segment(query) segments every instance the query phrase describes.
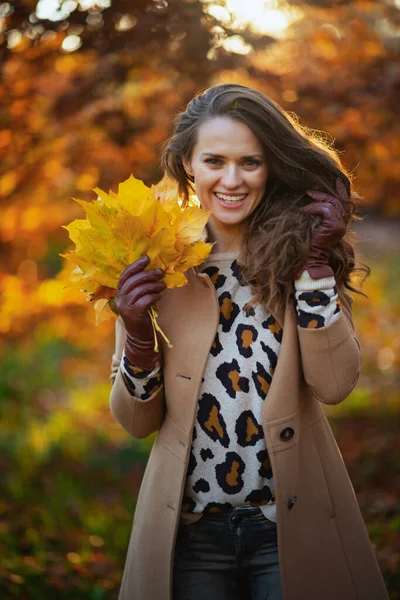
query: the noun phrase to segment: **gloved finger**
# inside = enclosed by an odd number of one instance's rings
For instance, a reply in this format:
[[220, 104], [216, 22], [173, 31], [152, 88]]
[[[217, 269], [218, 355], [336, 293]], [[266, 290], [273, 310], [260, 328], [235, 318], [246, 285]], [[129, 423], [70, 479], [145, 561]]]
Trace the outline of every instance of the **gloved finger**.
[[351, 204], [349, 195], [345, 186], [341, 179], [337, 177], [336, 184], [336, 190], [338, 195], [342, 202], [342, 210], [346, 221], [349, 221], [351, 214]]
[[166, 287], [165, 282], [155, 282], [153, 283], [146, 283], [142, 285], [136, 287], [127, 295], [126, 300], [128, 304], [132, 306], [137, 303], [140, 298], [147, 294], [158, 294], [162, 292]]
[[332, 213], [330, 206], [326, 203], [314, 202], [300, 208], [300, 211], [306, 213], [324, 217], [327, 218], [331, 217]]
[[341, 206], [341, 204], [340, 200], [329, 194], [315, 190], [307, 190], [307, 195], [311, 197], [314, 201], [330, 203], [331, 204], [335, 204], [339, 206]]
[[129, 277], [138, 273], [144, 271], [145, 267], [149, 264], [150, 258], [146, 255], [142, 255], [141, 257], [129, 265], [121, 274], [118, 281], [117, 289], [119, 291]]
[[326, 193], [315, 190], [308, 190], [306, 193], [315, 201], [320, 201], [328, 203], [336, 207], [338, 214], [343, 217], [348, 221], [350, 218], [350, 203], [349, 198], [346, 187], [341, 180], [337, 177], [336, 187], [338, 194], [339, 198]]
[[160, 281], [164, 275], [160, 274], [155, 271], [151, 270], [152, 271], [143, 271], [134, 275], [129, 277], [122, 286], [118, 292], [119, 294], [126, 295], [132, 290], [136, 287], [145, 283], [155, 283]]
[[151, 304], [155, 304], [161, 298], [161, 294], [146, 294], [139, 299], [135, 305], [140, 314], [144, 314]]
[[336, 180], [336, 190], [337, 194], [341, 200], [345, 203], [349, 201], [349, 195], [347, 191], [346, 187], [341, 179], [338, 177]]
[[[332, 196], [326, 195], [324, 200], [318, 200], [317, 197], [314, 201], [314, 205], [316, 203], [322, 203], [326, 206], [330, 207], [330, 209], [335, 215], [337, 219], [346, 219], [348, 222], [348, 217], [346, 211], [341, 202], [341, 201]], [[316, 192], [316, 194], [320, 194], [319, 192]]]

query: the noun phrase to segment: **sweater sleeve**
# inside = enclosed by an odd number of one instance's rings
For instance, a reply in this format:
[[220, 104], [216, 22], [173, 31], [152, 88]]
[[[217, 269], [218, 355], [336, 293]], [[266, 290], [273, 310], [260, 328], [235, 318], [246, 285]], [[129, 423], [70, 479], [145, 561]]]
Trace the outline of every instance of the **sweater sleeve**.
[[297, 325], [303, 373], [304, 379], [316, 399], [325, 404], [337, 404], [343, 401], [353, 390], [358, 380], [361, 366], [361, 354], [360, 345], [355, 333], [352, 317], [352, 310], [353, 298], [346, 290], [343, 282], [336, 282], [337, 291], [340, 301], [340, 310], [337, 317], [326, 326], [318, 327], [304, 327]]
[[299, 279], [295, 280], [295, 292], [296, 306], [298, 318], [298, 325], [303, 328], [311, 328], [316, 329], [325, 327], [337, 320], [341, 312], [340, 300], [338, 296], [338, 292], [334, 276], [320, 279], [312, 279], [305, 269]]
[[110, 379], [112, 384], [110, 395], [110, 409], [112, 414], [118, 423], [131, 435], [135, 438], [141, 439], [160, 429], [165, 416], [165, 406], [164, 385], [162, 385], [155, 391], [151, 395], [147, 400], [137, 398], [131, 394], [124, 380], [122, 370], [122, 357], [125, 344], [126, 335], [125, 326], [120, 316], [116, 321], [115, 340], [115, 349], [112, 359]]
[[136, 398], [142, 400], [147, 400], [156, 391], [160, 388], [163, 383], [163, 379], [160, 361], [157, 361], [153, 370], [149, 371], [136, 366], [129, 361], [125, 354], [125, 349], [122, 353], [120, 368], [124, 382], [130, 394]]

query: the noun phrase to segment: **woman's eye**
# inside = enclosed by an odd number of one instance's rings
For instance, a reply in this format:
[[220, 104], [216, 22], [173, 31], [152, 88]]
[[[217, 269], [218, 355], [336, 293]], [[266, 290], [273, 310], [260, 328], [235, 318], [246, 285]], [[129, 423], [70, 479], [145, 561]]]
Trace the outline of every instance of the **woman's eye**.
[[261, 162], [255, 159], [249, 159], [245, 161], [246, 166], [260, 166], [261, 164]]
[[[243, 162], [243, 166], [250, 167], [256, 167], [261, 166], [262, 163], [259, 160], [255, 159], [248, 159]], [[215, 158], [207, 158], [203, 161], [206, 163], [213, 165], [221, 164], [221, 159]]]
[[213, 158], [206, 158], [204, 162], [212, 164], [217, 164], [221, 161], [219, 159]]

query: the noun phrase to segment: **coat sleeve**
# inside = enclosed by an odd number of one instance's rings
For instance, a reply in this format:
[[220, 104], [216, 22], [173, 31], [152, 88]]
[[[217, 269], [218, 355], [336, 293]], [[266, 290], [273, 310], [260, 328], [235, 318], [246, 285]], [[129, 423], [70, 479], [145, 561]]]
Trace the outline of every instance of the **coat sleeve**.
[[112, 384], [112, 388], [110, 394], [110, 409], [112, 414], [118, 423], [131, 435], [136, 438], [144, 438], [159, 429], [164, 419], [165, 411], [164, 384], [157, 390], [146, 400], [138, 399], [131, 395], [124, 381], [120, 367], [122, 353], [125, 343], [125, 338], [126, 334], [124, 324], [122, 319], [119, 316], [116, 322], [116, 342], [115, 351], [112, 357], [110, 379]]
[[304, 379], [315, 397], [321, 402], [327, 404], [337, 404], [343, 401], [355, 387], [359, 377], [361, 362], [360, 344], [355, 334], [352, 316], [352, 310], [353, 298], [345, 289], [343, 284], [337, 284], [339, 298], [341, 303], [341, 313], [337, 319], [325, 327], [313, 329], [309, 329], [298, 326], [301, 357]]

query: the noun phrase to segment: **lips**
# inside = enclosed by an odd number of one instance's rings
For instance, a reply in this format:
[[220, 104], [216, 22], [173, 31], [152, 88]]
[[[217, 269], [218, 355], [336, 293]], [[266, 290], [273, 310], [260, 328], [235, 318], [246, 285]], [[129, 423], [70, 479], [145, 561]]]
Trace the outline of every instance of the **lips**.
[[239, 208], [243, 205], [246, 200], [248, 194], [232, 195], [216, 193], [214, 191], [214, 195], [217, 200], [219, 204], [225, 208], [232, 209]]
[[237, 202], [241, 201], [245, 199], [247, 195], [247, 193], [239, 194], [227, 194], [216, 192], [214, 192], [215, 196], [220, 200], [227, 202]]

